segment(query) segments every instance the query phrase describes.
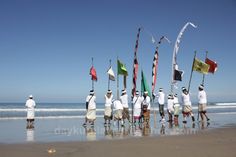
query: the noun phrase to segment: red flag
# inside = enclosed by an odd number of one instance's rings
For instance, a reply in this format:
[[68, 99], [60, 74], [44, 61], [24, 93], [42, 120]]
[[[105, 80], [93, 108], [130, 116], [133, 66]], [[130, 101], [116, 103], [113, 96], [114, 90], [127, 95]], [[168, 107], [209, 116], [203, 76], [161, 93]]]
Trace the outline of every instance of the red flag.
[[95, 68], [93, 66], [90, 68], [90, 72], [91, 78], [92, 80], [97, 81], [97, 76]]
[[216, 62], [211, 60], [207, 58], [206, 57], [205, 63], [209, 65], [210, 65], [208, 72], [211, 73], [213, 73], [214, 75], [214, 73], [217, 69], [217, 63]]

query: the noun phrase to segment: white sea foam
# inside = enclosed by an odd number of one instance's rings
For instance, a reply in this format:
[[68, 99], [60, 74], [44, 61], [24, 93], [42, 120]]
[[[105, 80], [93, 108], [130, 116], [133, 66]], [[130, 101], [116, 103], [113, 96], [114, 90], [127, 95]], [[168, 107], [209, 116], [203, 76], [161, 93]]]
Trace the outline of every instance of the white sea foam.
[[233, 103], [217, 103], [214, 105], [221, 106], [235, 106], [236, 104], [235, 102], [231, 102]]
[[[35, 111], [38, 112], [76, 112], [74, 111], [82, 112], [87, 110], [85, 109], [78, 109], [72, 108], [74, 109], [59, 108], [36, 108]], [[5, 108], [0, 108], [0, 112], [26, 112], [27, 110], [28, 109], [24, 109], [22, 108], [23, 109], [15, 108], [7, 108], [9, 109]], [[104, 109], [96, 109], [96, 111], [104, 111]]]

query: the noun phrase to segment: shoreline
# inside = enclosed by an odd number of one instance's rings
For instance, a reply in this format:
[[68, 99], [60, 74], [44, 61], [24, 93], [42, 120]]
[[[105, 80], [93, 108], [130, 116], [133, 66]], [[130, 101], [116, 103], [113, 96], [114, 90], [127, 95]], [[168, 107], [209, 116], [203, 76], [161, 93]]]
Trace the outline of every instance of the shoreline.
[[[0, 144], [0, 153], [4, 156], [10, 156], [25, 157], [32, 156], [37, 157], [50, 155], [63, 156], [76, 156], [81, 155], [85, 157], [94, 155], [99, 156], [124, 156], [122, 155], [133, 157], [142, 156], [146, 155], [147, 156], [155, 155], [155, 154], [167, 156], [175, 155], [176, 156], [191, 156], [195, 157], [200, 156], [227, 156], [231, 157], [235, 156], [236, 152], [236, 124], [229, 124], [229, 125], [218, 128], [203, 130], [200, 131], [195, 134], [179, 135], [155, 136], [132, 138], [127, 138], [119, 140], [115, 139], [109, 140], [85, 141], [57, 142], [40, 142], [32, 143], [10, 144]], [[49, 154], [48, 151], [50, 149], [55, 149], [56, 153]]]

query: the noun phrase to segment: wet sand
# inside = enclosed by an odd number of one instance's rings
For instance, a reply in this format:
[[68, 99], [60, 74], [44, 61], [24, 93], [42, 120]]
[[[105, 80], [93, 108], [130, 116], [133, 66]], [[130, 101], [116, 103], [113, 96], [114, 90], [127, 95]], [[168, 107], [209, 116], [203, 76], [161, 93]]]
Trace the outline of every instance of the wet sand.
[[[69, 157], [75, 157], [81, 156], [86, 157], [99, 156], [110, 157], [127, 156], [131, 157], [148, 156], [166, 156], [197, 157], [201, 156], [228, 157], [236, 157], [236, 126], [232, 125], [224, 128], [212, 129], [199, 131], [197, 134], [184, 135], [166, 136], [141, 137], [139, 138], [131, 138], [119, 140], [105, 140], [97, 141], [75, 142], [63, 142], [41, 143], [12, 144], [0, 144], [0, 152], [1, 156], [18, 157], [39, 157], [46, 156]], [[52, 148], [57, 152], [49, 154], [47, 150]]]

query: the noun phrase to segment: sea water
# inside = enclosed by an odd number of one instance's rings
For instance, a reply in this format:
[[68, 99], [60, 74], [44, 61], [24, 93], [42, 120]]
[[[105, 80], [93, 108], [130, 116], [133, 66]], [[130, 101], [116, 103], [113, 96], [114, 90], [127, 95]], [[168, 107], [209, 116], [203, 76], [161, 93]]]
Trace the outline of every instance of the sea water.
[[[97, 103], [97, 118], [94, 127], [89, 126], [84, 128], [83, 126], [86, 109], [84, 103], [37, 103], [35, 110], [35, 122], [33, 128], [26, 128], [26, 110], [25, 103], [0, 103], [0, 143], [14, 143], [37, 142], [46, 142], [69, 141], [81, 141], [111, 139], [120, 139], [133, 137], [152, 136], [167, 136], [171, 135], [194, 134], [201, 130], [223, 127], [236, 124], [236, 102], [214, 102], [212, 103], [208, 103], [207, 113], [210, 119], [210, 123], [204, 122], [197, 122], [193, 125], [191, 122], [191, 118], [188, 118], [188, 122], [186, 125], [182, 123], [182, 114], [180, 114], [178, 126], [172, 125], [166, 122], [164, 123], [159, 122], [160, 118], [158, 111], [158, 104], [152, 104], [150, 126], [146, 127], [137, 125], [136, 126], [130, 125], [126, 122], [124, 127], [120, 127], [116, 124], [108, 127], [103, 126], [104, 121], [103, 117], [104, 113], [104, 103]], [[195, 115], [195, 119], [197, 119], [197, 110], [198, 106], [195, 102], [193, 105], [193, 111]], [[166, 113], [166, 120], [168, 119], [168, 115]], [[153, 111], [156, 111], [154, 116]]]

